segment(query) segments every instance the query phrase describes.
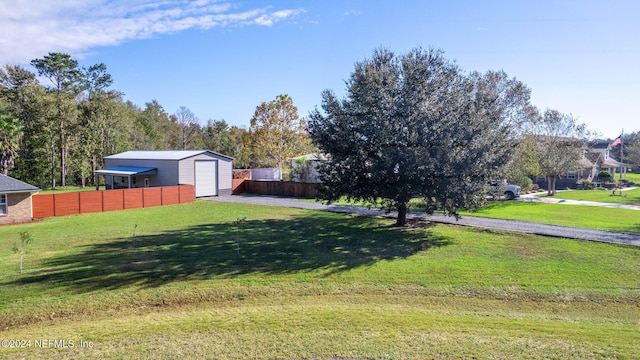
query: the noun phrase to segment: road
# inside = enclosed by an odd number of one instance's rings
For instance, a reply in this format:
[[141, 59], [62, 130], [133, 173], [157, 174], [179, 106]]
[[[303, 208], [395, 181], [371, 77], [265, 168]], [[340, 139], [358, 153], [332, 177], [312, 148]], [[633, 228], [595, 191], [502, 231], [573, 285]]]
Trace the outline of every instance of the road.
[[[527, 233], [553, 237], [588, 240], [592, 241], [635, 246], [640, 246], [640, 234], [580, 228], [511, 220], [495, 219], [471, 216], [465, 216], [457, 219], [440, 214], [429, 215], [425, 213], [412, 211], [406, 216], [410, 220], [419, 219], [433, 222], [494, 229]], [[350, 213], [371, 216], [379, 216], [396, 217], [395, 212], [387, 213], [382, 210], [357, 206], [332, 204], [326, 205], [316, 202], [301, 201], [294, 198], [272, 196], [244, 194], [240, 195], [209, 197], [203, 199], [224, 202], [228, 202], [274, 206], [278, 206], [345, 213]]]

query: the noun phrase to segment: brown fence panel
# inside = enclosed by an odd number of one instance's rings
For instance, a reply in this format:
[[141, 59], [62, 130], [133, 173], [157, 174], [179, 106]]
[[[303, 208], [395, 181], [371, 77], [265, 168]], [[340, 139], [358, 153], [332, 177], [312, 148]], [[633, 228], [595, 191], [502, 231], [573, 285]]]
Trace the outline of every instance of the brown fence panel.
[[162, 188], [143, 188], [143, 195], [144, 207], [162, 206]]
[[54, 208], [55, 216], [62, 216], [78, 214], [80, 213], [79, 194], [78, 192], [71, 192], [69, 193], [54, 194]]
[[194, 185], [182, 185], [180, 186], [149, 188], [141, 188], [95, 191], [63, 193], [59, 194], [38, 194], [32, 196], [32, 210], [34, 218], [42, 218], [87, 213], [128, 209], [185, 203], [191, 203], [195, 200]]
[[163, 187], [162, 190], [162, 205], [167, 205], [178, 204], [179, 202], [179, 191], [178, 187]]
[[103, 212], [103, 191], [89, 191], [87, 192], [79, 192], [80, 209], [80, 213]]
[[133, 188], [124, 190], [124, 209], [142, 208], [144, 203], [143, 202], [143, 188]]
[[237, 195], [246, 192], [246, 190], [245, 179], [233, 179], [232, 182], [232, 195]]
[[54, 205], [54, 194], [39, 194], [32, 196], [32, 209], [34, 218], [42, 218], [51, 217], [55, 216]]
[[123, 194], [124, 190], [107, 190], [103, 192], [103, 211], [107, 211], [124, 210], [124, 196]]
[[246, 192], [253, 194], [269, 195], [302, 198], [315, 198], [315, 184], [313, 183], [287, 182], [281, 181], [263, 181], [245, 180], [245, 186]]
[[193, 185], [182, 185], [180, 186], [179, 187], [179, 202], [182, 203], [190, 203], [194, 202], [195, 198], [195, 190]]
[[313, 183], [309, 183], [293, 182], [294, 185], [293, 189], [293, 193], [291, 196], [298, 198], [308, 198], [312, 199], [316, 197], [316, 185], [318, 184]]

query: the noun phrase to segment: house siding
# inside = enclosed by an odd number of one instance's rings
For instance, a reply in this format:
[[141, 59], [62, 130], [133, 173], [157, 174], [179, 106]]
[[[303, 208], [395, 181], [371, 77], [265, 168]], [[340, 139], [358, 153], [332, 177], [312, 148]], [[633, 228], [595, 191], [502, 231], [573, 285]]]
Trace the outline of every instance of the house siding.
[[230, 195], [233, 187], [232, 180], [233, 175], [232, 174], [233, 169], [232, 162], [228, 160], [223, 159], [223, 161], [218, 161], [218, 167], [219, 195]]
[[195, 160], [212, 160], [212, 158], [204, 154], [199, 155], [184, 159], [179, 161], [179, 183], [184, 184], [195, 185], [195, 163], [194, 165]]
[[8, 214], [5, 216], [0, 216], [0, 225], [18, 223], [28, 222], [32, 220], [31, 192], [25, 193], [11, 193], [7, 194], [8, 210]]

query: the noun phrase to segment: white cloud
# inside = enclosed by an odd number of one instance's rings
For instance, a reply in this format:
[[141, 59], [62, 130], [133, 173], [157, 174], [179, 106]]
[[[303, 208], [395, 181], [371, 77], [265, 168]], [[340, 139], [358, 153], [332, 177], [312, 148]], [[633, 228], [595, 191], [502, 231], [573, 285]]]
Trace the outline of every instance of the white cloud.
[[59, 0], [53, 1], [31, 0], [1, 0], [0, 5], [0, 66], [9, 63], [26, 63], [35, 58], [41, 57], [52, 51], [69, 53], [75, 56], [88, 52], [94, 47], [116, 45], [130, 40], [147, 38], [158, 35], [168, 34], [195, 28], [204, 30], [216, 27], [241, 26], [271, 26], [277, 22], [293, 18], [305, 11], [301, 9], [288, 9], [272, 11], [268, 8], [259, 8], [240, 10], [233, 3], [214, 0], [198, 0], [194, 1], [174, 0]]
[[344, 16], [358, 16], [363, 14], [363, 11], [361, 10], [359, 10], [355, 9], [357, 10], [352, 10], [344, 12], [343, 15]]

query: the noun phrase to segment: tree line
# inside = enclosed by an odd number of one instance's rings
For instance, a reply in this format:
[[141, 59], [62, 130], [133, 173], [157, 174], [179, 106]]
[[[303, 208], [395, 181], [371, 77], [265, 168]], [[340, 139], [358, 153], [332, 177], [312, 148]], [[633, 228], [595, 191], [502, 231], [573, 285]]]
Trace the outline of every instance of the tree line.
[[[347, 98], [338, 100], [330, 89], [322, 93], [322, 109], [309, 113], [309, 122], [299, 115], [291, 97], [284, 94], [258, 105], [247, 129], [231, 126], [225, 120], [209, 120], [204, 124], [186, 107], [182, 106], [170, 115], [155, 99], [140, 107], [124, 99], [122, 92], [111, 88], [113, 80], [104, 63], [82, 68], [69, 54], [53, 53], [31, 61], [32, 69], [9, 64], [0, 69], [0, 171], [43, 188], [72, 185], [93, 185], [93, 172], [103, 166], [103, 157], [127, 150], [207, 149], [233, 157], [235, 168], [268, 167], [286, 167], [290, 158], [319, 150], [331, 155], [322, 177], [321, 196], [330, 201], [346, 195], [358, 200], [387, 199], [384, 206], [405, 211], [407, 199], [422, 195], [428, 209], [443, 208], [453, 213], [459, 208], [479, 206], [484, 200], [468, 194], [478, 194], [486, 179], [506, 179], [525, 187], [531, 183], [530, 175], [546, 176], [549, 181], [579, 168], [583, 149], [589, 137], [588, 130], [573, 117], [552, 109], [541, 111], [529, 103], [530, 88], [502, 71], [466, 72], [445, 57], [441, 51], [416, 49], [407, 54], [398, 55], [381, 48], [368, 60], [357, 63], [347, 85]], [[640, 134], [636, 132], [624, 135], [624, 162], [640, 163]]]
[[291, 98], [282, 94], [272, 101], [260, 103], [257, 107], [249, 129], [229, 125], [225, 120], [209, 120], [203, 124], [185, 105], [170, 114], [154, 99], [140, 107], [123, 98], [122, 92], [111, 88], [113, 80], [104, 63], [83, 67], [68, 54], [52, 52], [42, 58], [31, 60], [32, 69], [16, 65], [6, 65], [0, 69], [0, 173], [11, 176], [43, 188], [54, 188], [58, 186], [94, 184], [93, 172], [103, 166], [103, 157], [126, 150], [173, 150], [206, 149], [233, 157], [235, 168], [264, 167], [282, 167], [288, 158], [303, 154], [314, 149], [305, 130], [304, 119], [300, 118]]

